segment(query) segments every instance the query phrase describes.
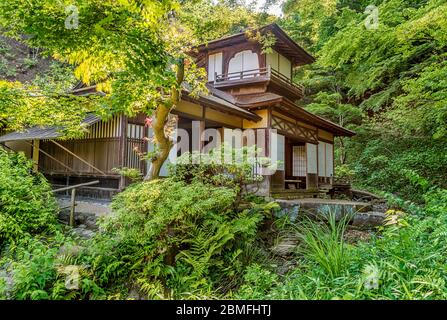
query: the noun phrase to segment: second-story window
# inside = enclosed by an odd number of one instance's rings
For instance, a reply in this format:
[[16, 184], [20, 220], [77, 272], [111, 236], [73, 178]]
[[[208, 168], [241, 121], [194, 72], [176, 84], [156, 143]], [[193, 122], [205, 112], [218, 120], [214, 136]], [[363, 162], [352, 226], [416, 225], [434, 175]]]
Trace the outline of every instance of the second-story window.
[[259, 69], [259, 63], [258, 54], [253, 52], [250, 50], [246, 50], [238, 53], [231, 59], [230, 59], [228, 68], [229, 78], [232, 79], [251, 77], [255, 74], [247, 72], [244, 76], [241, 72], [246, 71], [255, 70]]
[[289, 79], [291, 79], [291, 72], [292, 68], [291, 65], [291, 61], [286, 58], [285, 57], [274, 50], [272, 52], [267, 54], [266, 59], [267, 57], [267, 66], [270, 66], [274, 70], [280, 73]]
[[214, 54], [209, 55], [208, 62], [208, 81], [214, 81], [215, 79], [215, 74], [217, 73], [218, 75], [222, 74], [222, 52]]

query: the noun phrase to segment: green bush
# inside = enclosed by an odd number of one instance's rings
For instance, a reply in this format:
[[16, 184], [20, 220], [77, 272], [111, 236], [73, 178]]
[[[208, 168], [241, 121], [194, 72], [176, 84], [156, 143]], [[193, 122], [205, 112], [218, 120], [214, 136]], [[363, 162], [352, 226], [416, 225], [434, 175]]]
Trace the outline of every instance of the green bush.
[[93, 270], [100, 284], [104, 286], [121, 288], [125, 282], [137, 287], [141, 293], [152, 298], [171, 297], [200, 296], [213, 294], [219, 287], [224, 291], [229, 289], [237, 283], [244, 266], [243, 251], [248, 249], [255, 239], [258, 226], [264, 214], [271, 207], [260, 204], [241, 210], [233, 206], [237, 192], [229, 188], [214, 186], [193, 180], [190, 184], [170, 178], [134, 184], [116, 197], [113, 202], [113, 215], [104, 220], [101, 225], [103, 232], [92, 242], [90, 252]]
[[271, 292], [273, 288], [279, 284], [278, 275], [264, 268], [260, 265], [255, 263], [256, 264], [251, 265], [248, 267], [244, 276], [244, 283], [235, 295], [239, 299], [269, 299], [269, 292]]
[[[337, 229], [342, 227], [344, 223], [325, 227], [318, 225], [298, 225], [297, 227], [305, 237], [300, 237], [306, 250], [298, 250], [296, 258], [298, 263], [295, 269], [284, 276], [270, 281], [271, 287], [262, 284], [264, 280], [259, 285], [251, 279], [252, 270], [248, 270], [245, 280], [237, 296], [248, 299], [265, 297], [271, 299], [436, 299], [447, 299], [447, 273], [445, 252], [447, 252], [447, 189], [432, 188], [423, 195], [426, 205], [418, 215], [406, 214], [398, 210], [389, 210], [391, 215], [385, 227], [380, 228], [380, 232], [373, 234], [371, 240], [348, 246], [341, 260], [333, 256], [342, 246]], [[273, 279], [271, 273], [265, 268], [256, 271], [264, 279]], [[401, 201], [411, 208], [406, 201]]]
[[104, 298], [104, 292], [92, 279], [92, 275], [76, 251], [83, 250], [74, 244], [73, 240], [59, 233], [48, 239], [39, 237], [31, 238], [23, 238], [10, 245], [4, 251], [0, 263], [0, 299], [29, 300], [40, 300], [45, 299], [63, 300]]
[[226, 144], [222, 144], [220, 148], [216, 148], [208, 153], [203, 153], [195, 152], [191, 153], [187, 152], [181, 155], [170, 168], [171, 174], [173, 179], [186, 182], [197, 181], [207, 184], [231, 188], [240, 193], [247, 191], [247, 186], [260, 182], [265, 178], [253, 170], [253, 166], [256, 164], [260, 166], [267, 167], [272, 166], [270, 159], [262, 156], [261, 149], [255, 147], [231, 148]]
[[56, 203], [49, 185], [46, 180], [41, 174], [32, 172], [32, 163], [21, 153], [17, 154], [9, 153], [0, 148], [0, 248], [3, 243], [23, 236], [27, 234], [39, 234], [45, 232], [53, 231], [56, 227]]
[[435, 140], [421, 139], [396, 138], [383, 136], [375, 137], [369, 132], [352, 139], [347, 145], [350, 162], [349, 166], [355, 171], [354, 184], [375, 191], [385, 191], [418, 203], [423, 203], [423, 195], [425, 191], [420, 185], [414, 184], [407, 174], [408, 171], [413, 171], [428, 181], [431, 185], [447, 189], [447, 177], [445, 168], [447, 167], [447, 156], [445, 151], [447, 147], [446, 139]]

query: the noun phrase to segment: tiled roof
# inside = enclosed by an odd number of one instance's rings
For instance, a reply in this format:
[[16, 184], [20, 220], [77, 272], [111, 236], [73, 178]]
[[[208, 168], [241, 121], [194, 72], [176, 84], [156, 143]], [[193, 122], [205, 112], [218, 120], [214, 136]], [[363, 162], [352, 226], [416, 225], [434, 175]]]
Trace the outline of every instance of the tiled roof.
[[[63, 131], [63, 127], [34, 127], [27, 129], [23, 131], [19, 131], [13, 132], [0, 136], [0, 142], [4, 142], [26, 140], [39, 140], [52, 139], [57, 138], [63, 136], [62, 129]], [[89, 126], [102, 120], [97, 116], [90, 113], [81, 123]]]

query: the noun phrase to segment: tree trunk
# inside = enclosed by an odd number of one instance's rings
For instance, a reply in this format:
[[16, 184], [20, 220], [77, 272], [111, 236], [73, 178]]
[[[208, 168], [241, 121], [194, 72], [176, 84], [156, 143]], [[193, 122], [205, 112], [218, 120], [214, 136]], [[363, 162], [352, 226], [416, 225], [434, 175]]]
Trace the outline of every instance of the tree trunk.
[[151, 180], [159, 178], [161, 168], [168, 157], [173, 144], [170, 138], [165, 131], [165, 127], [168, 120], [168, 117], [171, 111], [178, 103], [181, 97], [182, 83], [184, 79], [184, 62], [182, 59], [177, 67], [177, 84], [171, 87], [170, 99], [166, 102], [159, 104], [154, 113], [155, 118], [152, 126], [154, 134], [155, 154], [151, 161], [150, 168], [144, 180]]
[[155, 119], [152, 126], [153, 129], [156, 147], [156, 153], [151, 162], [150, 168], [147, 174], [145, 179], [150, 180], [158, 178], [160, 173], [161, 167], [168, 157], [171, 148], [173, 143], [170, 139], [166, 134], [164, 129], [171, 109], [170, 109], [164, 105], [159, 105], [154, 113]]
[[345, 164], [346, 160], [346, 151], [344, 146], [344, 142], [342, 137], [339, 137], [340, 151], [340, 164]]

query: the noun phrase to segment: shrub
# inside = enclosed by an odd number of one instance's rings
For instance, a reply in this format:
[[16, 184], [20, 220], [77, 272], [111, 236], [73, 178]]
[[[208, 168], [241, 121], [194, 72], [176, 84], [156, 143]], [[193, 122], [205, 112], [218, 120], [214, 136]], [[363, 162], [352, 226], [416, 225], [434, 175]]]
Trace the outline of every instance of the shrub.
[[124, 167], [120, 168], [114, 168], [113, 167], [112, 172], [117, 173], [126, 178], [127, 178], [132, 182], [142, 181], [143, 179], [142, 172], [141, 174], [140, 170], [133, 168]]
[[41, 174], [32, 172], [32, 164], [22, 153], [16, 154], [8, 153], [0, 148], [0, 248], [3, 243], [20, 237], [27, 234], [35, 234], [52, 231], [56, 228], [56, 203], [49, 185], [45, 179]]
[[355, 172], [354, 183], [360, 187], [365, 187], [377, 191], [384, 191], [392, 193], [402, 198], [419, 203], [423, 202], [422, 196], [425, 192], [419, 185], [412, 183], [412, 178], [408, 176], [408, 171], [412, 171], [430, 182], [430, 184], [442, 188], [447, 188], [446, 175], [447, 157], [445, 151], [447, 146], [446, 139], [438, 139], [440, 140], [429, 139], [423, 140], [411, 138], [401, 138], [397, 139], [385, 136], [375, 137], [370, 133], [363, 134], [349, 142], [349, 155], [348, 159], [352, 159], [350, 166]]
[[236, 295], [237, 299], [264, 299], [268, 298], [268, 294], [279, 282], [278, 275], [264, 268], [258, 264], [253, 264], [248, 267], [244, 276], [244, 283], [241, 287]]
[[38, 64], [38, 60], [34, 58], [25, 57], [23, 60], [23, 67], [26, 69], [31, 69], [37, 65]]
[[223, 144], [220, 148], [216, 148], [206, 154], [197, 152], [189, 153], [189, 152], [182, 154], [170, 168], [173, 179], [187, 182], [196, 181], [217, 186], [222, 186], [234, 189], [239, 193], [246, 191], [246, 187], [251, 184], [257, 183], [263, 181], [263, 176], [255, 172], [252, 167], [257, 166], [269, 167], [271, 164], [268, 158], [261, 156], [261, 150], [255, 146], [251, 147], [235, 148], [230, 148], [227, 144]]
[[92, 280], [92, 276], [73, 249], [69, 248], [75, 248], [72, 240], [59, 233], [49, 239], [44, 239], [40, 237], [19, 239], [16, 243], [9, 245], [4, 251], [0, 263], [0, 297], [18, 300], [32, 300], [53, 299], [57, 300], [76, 299], [91, 299], [104, 297], [104, 291]]
[[170, 178], [134, 184], [116, 197], [113, 202], [113, 215], [102, 222], [101, 227], [104, 231], [93, 242], [90, 250], [91, 262], [95, 274], [101, 285], [107, 286], [130, 283], [151, 298], [171, 296], [175, 297], [211, 294], [220, 286], [224, 291], [233, 286], [238, 274], [243, 271], [242, 252], [254, 241], [258, 224], [263, 218], [264, 211], [269, 209], [262, 205], [256, 205], [249, 209], [239, 210], [233, 206], [237, 194], [233, 189], [214, 186], [193, 180], [190, 184]]
[[[381, 232], [372, 236], [371, 240], [349, 247], [349, 255], [341, 250], [343, 243], [340, 234], [332, 224], [327, 225], [300, 223], [296, 226], [302, 235], [301, 238], [304, 242], [304, 250], [297, 251], [298, 266], [282, 279], [273, 281], [270, 289], [265, 289], [266, 285], [259, 285], [252, 281], [249, 273], [237, 296], [249, 299], [263, 296], [270, 299], [447, 299], [447, 276], [445, 252], [447, 251], [447, 227], [446, 189], [432, 188], [423, 196], [426, 203], [420, 214], [416, 215], [400, 212], [397, 219], [390, 219], [385, 227], [380, 228]], [[264, 280], [268, 271], [258, 271]], [[400, 201], [411, 208], [406, 201]]]
[[349, 165], [345, 164], [341, 164], [343, 165], [338, 165], [335, 169], [337, 178], [346, 179], [344, 180], [351, 181], [355, 176], [355, 171], [351, 169]]

